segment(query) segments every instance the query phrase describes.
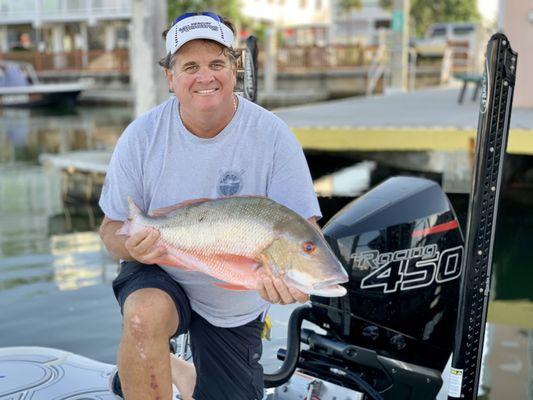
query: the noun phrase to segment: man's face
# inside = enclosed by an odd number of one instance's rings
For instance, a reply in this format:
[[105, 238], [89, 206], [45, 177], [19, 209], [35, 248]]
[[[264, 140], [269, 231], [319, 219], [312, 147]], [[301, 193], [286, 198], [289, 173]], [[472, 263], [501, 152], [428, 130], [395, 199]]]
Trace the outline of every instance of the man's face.
[[221, 46], [213, 42], [204, 40], [192, 40], [181, 47], [178, 51], [175, 64], [171, 70], [166, 70], [166, 74], [170, 88], [178, 98], [183, 107], [199, 111], [215, 111], [223, 107], [234, 106], [232, 97], [236, 79], [236, 71], [223, 51]]

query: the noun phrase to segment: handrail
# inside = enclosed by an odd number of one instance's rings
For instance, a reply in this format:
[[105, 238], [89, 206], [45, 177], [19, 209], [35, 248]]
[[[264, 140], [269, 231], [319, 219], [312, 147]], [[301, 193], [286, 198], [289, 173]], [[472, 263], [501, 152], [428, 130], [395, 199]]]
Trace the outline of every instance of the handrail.
[[50, 52], [28, 51], [16, 51], [4, 53], [0, 53], [0, 60], [30, 63], [37, 73], [54, 71], [75, 72], [108, 73], [129, 73], [129, 51], [126, 49], [117, 49], [112, 51], [98, 50], [92, 50], [86, 51], [80, 50], [76, 50], [68, 52]]
[[372, 95], [378, 83], [380, 78], [384, 76], [386, 69], [386, 65], [384, 61], [386, 57], [386, 47], [383, 45], [379, 45], [374, 58], [367, 73], [367, 80], [366, 95], [368, 96]]

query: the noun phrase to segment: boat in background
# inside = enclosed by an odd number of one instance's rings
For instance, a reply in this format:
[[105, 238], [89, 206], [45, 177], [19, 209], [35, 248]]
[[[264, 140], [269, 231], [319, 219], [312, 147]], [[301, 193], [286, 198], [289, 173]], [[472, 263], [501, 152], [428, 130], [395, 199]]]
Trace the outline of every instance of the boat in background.
[[70, 83], [41, 83], [31, 63], [0, 60], [0, 107], [32, 107], [45, 106], [59, 104], [64, 104], [71, 106], [75, 104], [80, 93], [89, 87], [90, 83], [86, 81], [82, 81]]

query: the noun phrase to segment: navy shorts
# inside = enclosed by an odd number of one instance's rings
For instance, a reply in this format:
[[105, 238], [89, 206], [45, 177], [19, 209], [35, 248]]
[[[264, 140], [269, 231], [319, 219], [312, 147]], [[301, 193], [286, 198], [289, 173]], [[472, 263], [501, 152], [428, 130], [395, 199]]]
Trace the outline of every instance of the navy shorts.
[[113, 282], [113, 289], [122, 311], [124, 303], [128, 295], [137, 290], [144, 288], [156, 288], [164, 291], [173, 299], [179, 316], [180, 323], [176, 331], [176, 336], [189, 331], [192, 354], [197, 376], [196, 386], [193, 394], [194, 400], [244, 400], [263, 399], [263, 368], [259, 362], [262, 352], [261, 334], [263, 327], [261, 316], [242, 326], [231, 328], [216, 327], [192, 310], [187, 297], [181, 286], [161, 268], [155, 265], [145, 265], [138, 262], [123, 262], [118, 276]]

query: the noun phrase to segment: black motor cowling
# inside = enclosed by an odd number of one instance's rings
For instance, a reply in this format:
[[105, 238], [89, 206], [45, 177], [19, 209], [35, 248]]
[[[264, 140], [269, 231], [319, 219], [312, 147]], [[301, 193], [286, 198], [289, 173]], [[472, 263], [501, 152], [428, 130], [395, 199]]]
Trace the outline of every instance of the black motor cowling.
[[451, 204], [437, 183], [425, 179], [406, 177], [394, 177], [384, 182], [342, 209], [327, 223], [323, 230], [327, 240], [350, 276], [347, 295], [341, 298], [311, 297], [312, 305], [309, 320], [327, 330], [330, 335], [346, 343], [374, 350], [379, 355], [442, 371], [451, 352], [458, 300], [458, 295], [464, 245], [464, 240]]

